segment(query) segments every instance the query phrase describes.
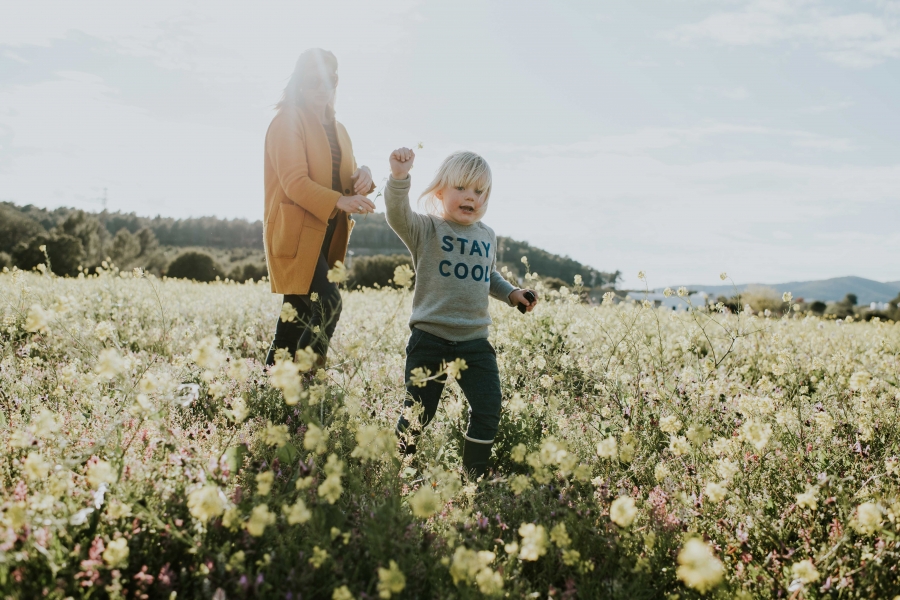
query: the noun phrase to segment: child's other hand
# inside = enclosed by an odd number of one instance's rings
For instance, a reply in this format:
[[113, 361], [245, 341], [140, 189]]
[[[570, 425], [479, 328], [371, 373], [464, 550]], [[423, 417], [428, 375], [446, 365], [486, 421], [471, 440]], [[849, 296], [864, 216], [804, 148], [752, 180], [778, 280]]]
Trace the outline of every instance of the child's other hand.
[[403, 147], [393, 151], [390, 156], [390, 165], [393, 178], [398, 180], [405, 179], [413, 165], [415, 157], [415, 153], [411, 149]]
[[[537, 294], [534, 290], [518, 289], [510, 293], [509, 298], [514, 305], [524, 305], [526, 312], [531, 312], [537, 304], [538, 300]], [[526, 296], [526, 292], [533, 294], [534, 300], [532, 303]]]

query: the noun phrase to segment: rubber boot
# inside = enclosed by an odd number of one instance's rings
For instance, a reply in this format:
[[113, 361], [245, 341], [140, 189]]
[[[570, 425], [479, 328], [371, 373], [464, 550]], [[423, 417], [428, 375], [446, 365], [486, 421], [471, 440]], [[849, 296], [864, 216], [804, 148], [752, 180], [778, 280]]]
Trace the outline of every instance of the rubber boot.
[[493, 443], [480, 443], [465, 439], [462, 459], [463, 467], [470, 477], [477, 480], [477, 479], [486, 475], [491, 454]]

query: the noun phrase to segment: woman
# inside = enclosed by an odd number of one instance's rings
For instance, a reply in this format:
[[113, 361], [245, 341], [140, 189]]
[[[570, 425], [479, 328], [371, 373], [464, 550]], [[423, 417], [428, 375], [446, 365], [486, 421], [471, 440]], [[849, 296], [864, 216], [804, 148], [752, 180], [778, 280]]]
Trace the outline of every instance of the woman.
[[327, 273], [336, 262], [344, 260], [353, 223], [349, 215], [374, 212], [375, 204], [366, 197], [374, 188], [371, 172], [366, 166], [357, 168], [349, 136], [344, 127], [334, 119], [335, 92], [338, 80], [336, 57], [323, 49], [310, 49], [301, 54], [266, 135], [264, 168], [265, 196], [264, 219], [264, 241], [272, 293], [284, 294], [284, 303], [294, 307], [297, 317], [287, 308], [277, 320], [274, 339], [266, 360], [267, 365], [274, 364], [276, 350], [285, 349], [293, 356], [297, 349], [311, 346], [318, 356], [319, 365], [323, 366], [329, 343], [341, 312], [341, 299], [337, 285], [327, 280]]

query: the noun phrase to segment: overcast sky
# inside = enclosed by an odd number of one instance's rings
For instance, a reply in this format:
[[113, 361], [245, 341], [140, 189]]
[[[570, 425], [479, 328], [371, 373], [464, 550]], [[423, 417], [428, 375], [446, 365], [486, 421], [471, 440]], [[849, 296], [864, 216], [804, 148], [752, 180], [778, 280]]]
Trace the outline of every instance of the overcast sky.
[[370, 165], [378, 183], [388, 174], [387, 156], [394, 147], [422, 142], [412, 190], [422, 190], [442, 158], [457, 148], [481, 152], [492, 166], [496, 181], [486, 222], [499, 232], [606, 270], [623, 270], [626, 285], [637, 285], [636, 271], [646, 270], [651, 286], [715, 282], [725, 270], [739, 283], [813, 279], [853, 274], [884, 281], [900, 278], [900, 1], [819, 2], [812, 0], [674, 0], [614, 2], [345, 1], [228, 3], [157, 0], [141, 3], [27, 1], [5, 7], [0, 24], [0, 200], [98, 210], [106, 188], [109, 208], [146, 215], [261, 218], [263, 139], [273, 108], [300, 52], [315, 45], [332, 50], [339, 59], [338, 117], [349, 129], [358, 163]]

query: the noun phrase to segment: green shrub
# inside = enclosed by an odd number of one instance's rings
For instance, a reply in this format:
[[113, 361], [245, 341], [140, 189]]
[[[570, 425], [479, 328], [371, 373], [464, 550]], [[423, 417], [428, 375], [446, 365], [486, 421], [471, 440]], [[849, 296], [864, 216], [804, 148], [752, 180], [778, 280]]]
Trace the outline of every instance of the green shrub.
[[[22, 270], [31, 270], [41, 264], [45, 264], [49, 256], [51, 272], [61, 276], [77, 276], [79, 266], [81, 266], [85, 258], [84, 248], [80, 240], [76, 237], [65, 234], [58, 235], [42, 234], [33, 238], [26, 243], [20, 243], [16, 248], [12, 257], [13, 263]], [[40, 246], [46, 246], [46, 258]]]
[[221, 275], [221, 269], [211, 255], [202, 252], [190, 251], [180, 255], [170, 263], [166, 271], [167, 277], [189, 279], [204, 282], [214, 281], [217, 275]]
[[23, 214], [10, 205], [3, 202], [0, 206], [0, 251], [11, 252], [21, 243], [27, 244], [30, 239], [46, 232], [44, 228], [39, 223]]
[[545, 286], [549, 289], [554, 290], [558, 290], [563, 287], [571, 285], [559, 278], [555, 277], [544, 277], [542, 280]]
[[139, 237], [122, 227], [114, 236], [108, 250], [109, 255], [115, 265], [122, 269], [130, 267], [132, 262], [141, 254], [141, 242]]
[[269, 274], [265, 263], [246, 263], [235, 267], [230, 271], [228, 277], [234, 281], [243, 283], [251, 279], [258, 281]]
[[353, 260], [348, 286], [352, 289], [363, 287], [389, 286], [393, 277], [395, 268], [402, 265], [412, 266], [411, 258], [407, 255], [395, 254], [389, 255], [361, 256]]

